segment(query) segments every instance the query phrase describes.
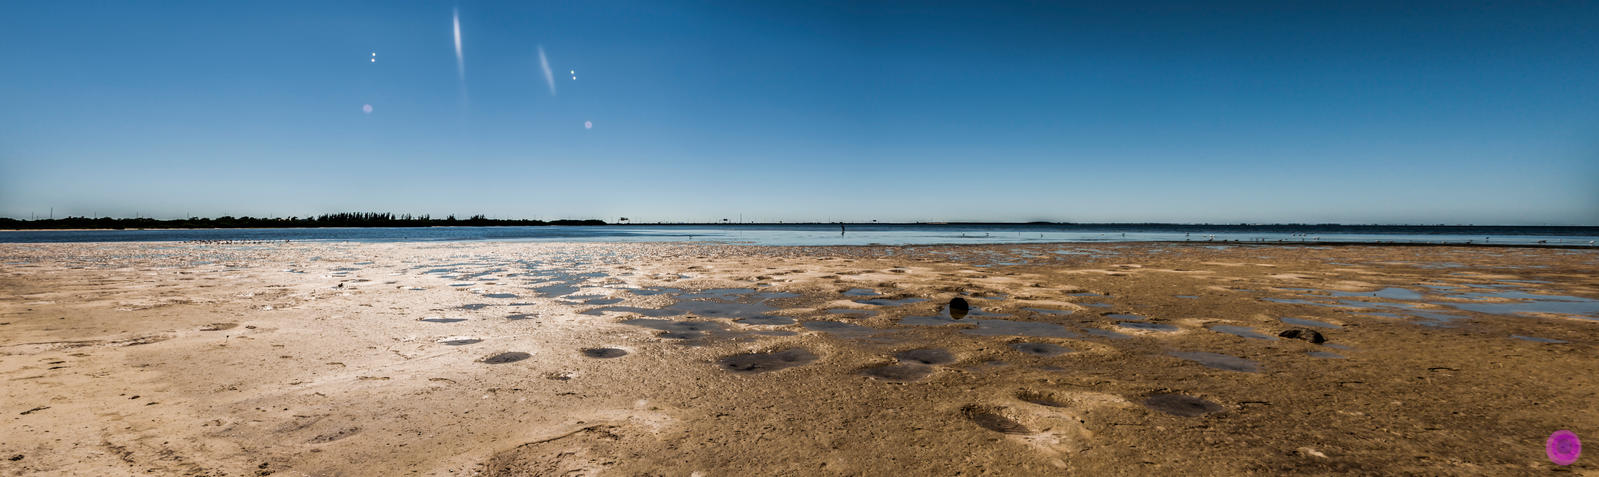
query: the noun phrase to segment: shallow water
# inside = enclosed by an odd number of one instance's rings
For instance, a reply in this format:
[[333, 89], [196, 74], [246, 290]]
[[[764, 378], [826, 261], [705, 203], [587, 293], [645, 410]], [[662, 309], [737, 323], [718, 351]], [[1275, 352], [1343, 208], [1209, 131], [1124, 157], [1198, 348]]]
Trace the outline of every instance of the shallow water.
[[1473, 299], [1493, 298], [1517, 300], [1512, 302], [1498, 303], [1479, 303], [1437, 302], [1441, 304], [1463, 310], [1483, 313], [1508, 315], [1526, 312], [1548, 313], [1599, 317], [1599, 300], [1568, 296], [1535, 294], [1518, 291], [1498, 291], [1494, 292], [1477, 292], [1448, 295], [1452, 298]]
[[966, 334], [984, 336], [1017, 336], [1040, 337], [1074, 338], [1080, 336], [1063, 326], [1057, 324], [993, 319], [974, 320], [978, 328], [961, 331]]
[[1172, 332], [1179, 331], [1180, 328], [1174, 325], [1160, 323], [1138, 322], [1117, 322], [1116, 326], [1124, 328], [1149, 331]]
[[692, 300], [690, 301], [681, 301], [662, 308], [668, 310], [673, 310], [699, 316], [715, 318], [750, 318], [758, 316], [762, 316], [775, 310], [775, 308], [759, 302], [753, 303], [747, 303], [716, 301], [706, 301]]
[[808, 321], [801, 323], [801, 327], [813, 331], [818, 331], [837, 334], [867, 334], [874, 333], [880, 330], [851, 323], [826, 320], [819, 320], [815, 321]]
[[1179, 358], [1192, 361], [1207, 367], [1224, 370], [1240, 372], [1255, 372], [1259, 371], [1259, 365], [1253, 361], [1246, 359], [1223, 354], [1207, 352], [1169, 352], [1168, 355]]
[[1209, 328], [1210, 330], [1214, 331], [1252, 339], [1267, 340], [1277, 340], [1277, 337], [1260, 333], [1249, 327], [1229, 325], [1216, 325]]
[[733, 320], [734, 322], [746, 325], [770, 326], [775, 325], [787, 325], [795, 323], [794, 318], [779, 316], [755, 316], [753, 317], [741, 318]]
[[874, 299], [856, 300], [856, 303], [879, 306], [898, 306], [913, 303], [928, 301], [924, 298], [910, 297], [909, 298], [895, 299]]
[[1071, 310], [1063, 310], [1027, 307], [1028, 308], [1022, 308], [1022, 310], [1041, 314], [1058, 316], [1069, 315], [1074, 312]]
[[685, 314], [683, 311], [670, 309], [657, 309], [626, 306], [606, 306], [583, 311], [578, 314], [599, 316], [606, 312], [629, 313], [650, 317], [662, 317], [677, 316]]
[[1129, 339], [1133, 336], [1120, 333], [1114, 331], [1096, 328], [1086, 328], [1082, 330], [1087, 334], [1114, 339]]
[[1330, 329], [1339, 329], [1343, 328], [1339, 325], [1316, 320], [1288, 317], [1279, 318], [1284, 323], [1301, 326], [1316, 327]]

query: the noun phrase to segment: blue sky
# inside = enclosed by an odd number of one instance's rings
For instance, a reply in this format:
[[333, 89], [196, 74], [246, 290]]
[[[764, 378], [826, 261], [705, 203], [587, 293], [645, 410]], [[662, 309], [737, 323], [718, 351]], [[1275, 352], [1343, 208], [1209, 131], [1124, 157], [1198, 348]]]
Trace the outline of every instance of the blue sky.
[[[1264, 2], [1222, 3], [702, 2], [630, 2], [9, 2], [0, 12], [0, 214], [148, 216], [297, 215], [359, 210], [514, 217], [707, 221], [731, 217], [768, 221], [1052, 220], [1088, 222], [1297, 222], [1599, 225], [1599, 2]], [[553, 72], [554, 94], [538, 61], [541, 47]], [[455, 56], [454, 13], [459, 12], [462, 55]]]

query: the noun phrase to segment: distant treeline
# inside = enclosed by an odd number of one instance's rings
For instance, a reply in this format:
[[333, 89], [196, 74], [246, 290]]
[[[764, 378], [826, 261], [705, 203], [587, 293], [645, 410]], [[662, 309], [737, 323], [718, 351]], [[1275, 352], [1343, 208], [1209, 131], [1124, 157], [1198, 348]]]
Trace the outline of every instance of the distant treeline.
[[606, 225], [603, 220], [557, 220], [551, 221], [516, 219], [491, 219], [479, 214], [466, 219], [457, 219], [453, 214], [440, 220], [427, 215], [416, 216], [386, 213], [338, 213], [309, 217], [268, 218], [223, 216], [215, 218], [197, 218], [162, 220], [149, 218], [69, 217], [57, 219], [20, 220], [0, 217], [0, 229], [151, 229], [174, 228], [302, 228], [325, 227], [420, 227], [443, 226], [533, 226], [556, 225]]

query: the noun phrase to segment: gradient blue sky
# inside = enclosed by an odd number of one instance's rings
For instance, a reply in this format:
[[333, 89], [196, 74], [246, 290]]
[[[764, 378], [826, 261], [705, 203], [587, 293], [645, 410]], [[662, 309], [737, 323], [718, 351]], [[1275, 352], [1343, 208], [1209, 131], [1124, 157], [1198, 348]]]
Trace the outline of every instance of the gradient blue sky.
[[[914, 220], [1599, 224], [1599, 2], [1299, 2], [1086, 4], [957, 2], [648, 2], [526, 2], [6, 2], [0, 16], [0, 215], [25, 218], [30, 214], [134, 216], [299, 215], [360, 210], [513, 217], [710, 221], [726, 217], [768, 221]], [[465, 74], [457, 68], [451, 12], [459, 9]], [[553, 95], [538, 62], [541, 45], [555, 74]]]

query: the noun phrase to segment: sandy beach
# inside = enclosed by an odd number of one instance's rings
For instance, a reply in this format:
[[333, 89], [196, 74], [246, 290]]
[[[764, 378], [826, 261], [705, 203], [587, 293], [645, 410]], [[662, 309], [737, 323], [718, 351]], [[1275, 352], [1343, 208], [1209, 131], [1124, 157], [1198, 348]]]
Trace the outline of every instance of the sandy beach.
[[[1541, 475], [1556, 470], [1599, 476], [1594, 456], [1560, 468], [1545, 457], [1544, 440], [1560, 428], [1599, 439], [1599, 251], [1550, 248], [1211, 245], [1171, 243], [859, 247], [754, 247], [694, 244], [451, 242], [230, 245], [164, 243], [0, 244], [0, 417], [0, 475], [1167, 475], [1304, 474]], [[971, 305], [961, 319], [945, 305], [958, 296]]]

